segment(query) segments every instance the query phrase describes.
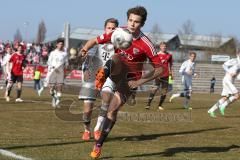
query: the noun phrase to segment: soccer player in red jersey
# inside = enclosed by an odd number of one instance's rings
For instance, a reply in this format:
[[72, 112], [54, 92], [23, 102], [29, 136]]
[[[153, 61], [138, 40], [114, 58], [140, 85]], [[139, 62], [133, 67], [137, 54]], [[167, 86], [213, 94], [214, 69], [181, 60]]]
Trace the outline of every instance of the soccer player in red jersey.
[[[147, 12], [145, 8], [141, 6], [137, 6], [128, 10], [127, 15], [128, 18], [127, 23], [127, 28], [133, 36], [133, 40], [132, 44], [127, 50], [115, 49], [116, 54], [112, 57], [110, 65], [107, 65], [110, 63], [106, 63], [104, 71], [105, 78], [109, 76], [116, 84], [116, 91], [113, 96], [110, 103], [108, 110], [107, 116], [104, 122], [103, 127], [102, 133], [98, 141], [97, 140], [91, 153], [91, 158], [98, 158], [101, 153], [101, 148], [103, 144], [109, 133], [113, 127], [116, 121], [118, 111], [123, 105], [131, 94], [131, 88], [135, 88], [140, 85], [148, 81], [153, 79], [161, 74], [162, 70], [159, 63], [159, 58], [156, 54], [154, 46], [150, 40], [141, 32], [141, 28], [144, 26], [147, 16]], [[87, 42], [81, 51], [83, 56], [87, 54], [88, 50], [96, 44], [101, 44], [105, 43], [110, 42], [111, 37], [112, 33], [108, 34], [104, 34], [94, 39]], [[141, 78], [142, 74], [143, 62], [149, 58], [155, 68], [151, 71], [152, 74], [145, 78]]]
[[[18, 45], [17, 47], [17, 51], [14, 53], [12, 55], [7, 65], [7, 66], [9, 69], [7, 70], [11, 70], [11, 76], [9, 82], [7, 86], [7, 92], [6, 101], [10, 101], [10, 95], [13, 84], [17, 82], [17, 97], [15, 101], [18, 102], [22, 102], [24, 101], [20, 98], [21, 96], [22, 89], [23, 77], [23, 71], [25, 59], [25, 57], [22, 53], [23, 51], [23, 47], [22, 45]], [[11, 68], [10, 66], [11, 63]]]
[[173, 64], [172, 53], [171, 55], [168, 51], [167, 53], [167, 45], [165, 42], [161, 42], [160, 45], [160, 51], [156, 54], [159, 56], [160, 62], [158, 63], [161, 63], [165, 69], [163, 75], [160, 76], [162, 77], [158, 77], [156, 78], [154, 83], [155, 83], [153, 88], [149, 96], [147, 105], [145, 108], [145, 109], [149, 109], [152, 101], [158, 89], [161, 89], [161, 95], [159, 105], [159, 110], [163, 110], [164, 109], [162, 106], [163, 103], [166, 97], [166, 96], [168, 89], [168, 84], [169, 76], [172, 76], [172, 62]]

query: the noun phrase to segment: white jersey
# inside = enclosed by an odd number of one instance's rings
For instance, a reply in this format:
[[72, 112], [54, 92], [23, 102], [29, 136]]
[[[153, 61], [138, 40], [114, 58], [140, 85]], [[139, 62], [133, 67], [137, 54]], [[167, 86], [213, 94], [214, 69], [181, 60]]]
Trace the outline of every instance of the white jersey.
[[63, 51], [58, 51], [60, 50], [56, 49], [55, 50], [51, 52], [49, 57], [48, 59], [48, 63], [47, 63], [49, 68], [52, 69], [58, 69], [59, 71], [63, 71], [64, 68], [64, 64], [66, 67], [68, 64], [68, 60], [67, 53]]
[[235, 80], [237, 76], [237, 79], [239, 79], [240, 71], [240, 65], [237, 58], [233, 58], [235, 59], [231, 59], [227, 61], [223, 64], [223, 67], [226, 73], [224, 77], [222, 82], [223, 84], [222, 96], [227, 96], [232, 95], [238, 93], [238, 91], [234, 84], [234, 80]]
[[[180, 68], [179, 72], [183, 77], [185, 79], [192, 79], [192, 77], [195, 73], [195, 69], [196, 63], [191, 61], [192, 60], [187, 60], [185, 61], [184, 61]], [[193, 73], [190, 75], [186, 72], [188, 72], [190, 71]]]
[[9, 61], [11, 57], [12, 56], [8, 53], [6, 53], [2, 60], [1, 65], [5, 74], [8, 74], [6, 73], [7, 71], [7, 67], [6, 66]]
[[[237, 59], [238, 58], [234, 58], [232, 59], [231, 59], [227, 61], [223, 64], [223, 67], [226, 73], [224, 77], [224, 80], [227, 80], [232, 82], [233, 83], [237, 76], [237, 79], [240, 79], [240, 65]], [[232, 76], [233, 75], [235, 76]]]
[[[191, 61], [190, 59], [185, 61], [184, 61], [180, 68], [179, 72], [182, 76], [182, 83], [184, 87], [184, 90], [187, 91], [191, 91], [192, 89], [192, 77], [195, 73], [195, 69], [196, 63]], [[189, 75], [187, 72], [191, 72], [193, 73]]]
[[99, 68], [100, 67], [104, 66], [105, 64], [114, 54], [115, 53], [114, 48], [112, 44], [100, 44], [95, 47], [89, 50], [88, 56], [83, 64], [83, 70], [89, 70], [89, 71], [91, 74], [92, 75], [88, 78], [92, 79], [89, 81], [95, 81], [95, 76], [96, 72]]
[[88, 57], [85, 63], [86, 66], [90, 68], [94, 68], [94, 70], [98, 69], [99, 67], [104, 66], [107, 61], [113, 56], [115, 52], [114, 47], [112, 44], [106, 43], [108, 44], [100, 44], [90, 50], [89, 51]]
[[[84, 72], [83, 76], [82, 77], [82, 85], [79, 96], [80, 99], [96, 99], [95, 88], [95, 83], [96, 73], [100, 67], [104, 66], [105, 64], [114, 54], [115, 53], [114, 48], [112, 44], [100, 44], [89, 50], [88, 55], [88, 56], [83, 64], [82, 68]], [[115, 88], [114, 84], [109, 81], [111, 81], [109, 78], [108, 82], [110, 82], [104, 87]]]

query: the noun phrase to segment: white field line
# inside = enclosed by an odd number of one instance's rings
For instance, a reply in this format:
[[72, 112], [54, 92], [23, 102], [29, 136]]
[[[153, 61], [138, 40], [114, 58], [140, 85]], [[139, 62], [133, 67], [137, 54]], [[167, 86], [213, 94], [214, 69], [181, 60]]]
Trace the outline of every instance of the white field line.
[[6, 150], [0, 149], [0, 154], [7, 157], [10, 157], [14, 159], [21, 160], [34, 160], [30, 158], [29, 158], [19, 155], [16, 154], [12, 152]]

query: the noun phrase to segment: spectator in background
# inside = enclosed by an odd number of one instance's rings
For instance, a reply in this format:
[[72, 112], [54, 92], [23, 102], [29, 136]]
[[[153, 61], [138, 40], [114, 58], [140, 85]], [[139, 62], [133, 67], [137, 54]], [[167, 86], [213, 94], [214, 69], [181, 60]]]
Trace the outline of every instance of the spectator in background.
[[213, 76], [210, 82], [210, 93], [214, 93], [214, 89], [216, 81], [215, 76]]
[[40, 59], [39, 54], [36, 53], [33, 57], [33, 64], [38, 65], [40, 61]]
[[34, 72], [34, 89], [37, 90], [38, 94], [39, 92], [39, 91], [41, 88], [40, 80], [41, 78], [41, 70], [40, 72], [39, 67], [36, 66]]
[[48, 49], [46, 45], [43, 45], [42, 50], [41, 56], [42, 60], [42, 63], [45, 64], [46, 64], [46, 63], [48, 59]]

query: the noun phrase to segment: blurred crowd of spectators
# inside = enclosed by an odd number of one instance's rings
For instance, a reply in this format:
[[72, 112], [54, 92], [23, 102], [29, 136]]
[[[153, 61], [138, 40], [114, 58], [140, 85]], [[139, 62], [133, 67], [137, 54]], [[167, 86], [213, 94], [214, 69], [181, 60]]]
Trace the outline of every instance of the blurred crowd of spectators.
[[14, 52], [17, 45], [20, 44], [22, 45], [24, 49], [24, 53], [26, 57], [27, 64], [40, 65], [38, 64], [45, 65], [47, 62], [49, 54], [54, 48], [54, 46], [50, 43], [38, 44], [34, 43], [16, 42], [12, 42], [6, 41], [8, 42], [0, 42], [0, 60], [3, 56], [4, 57], [5, 52], [5, 48], [9, 47], [9, 46], [11, 47], [13, 52]]

